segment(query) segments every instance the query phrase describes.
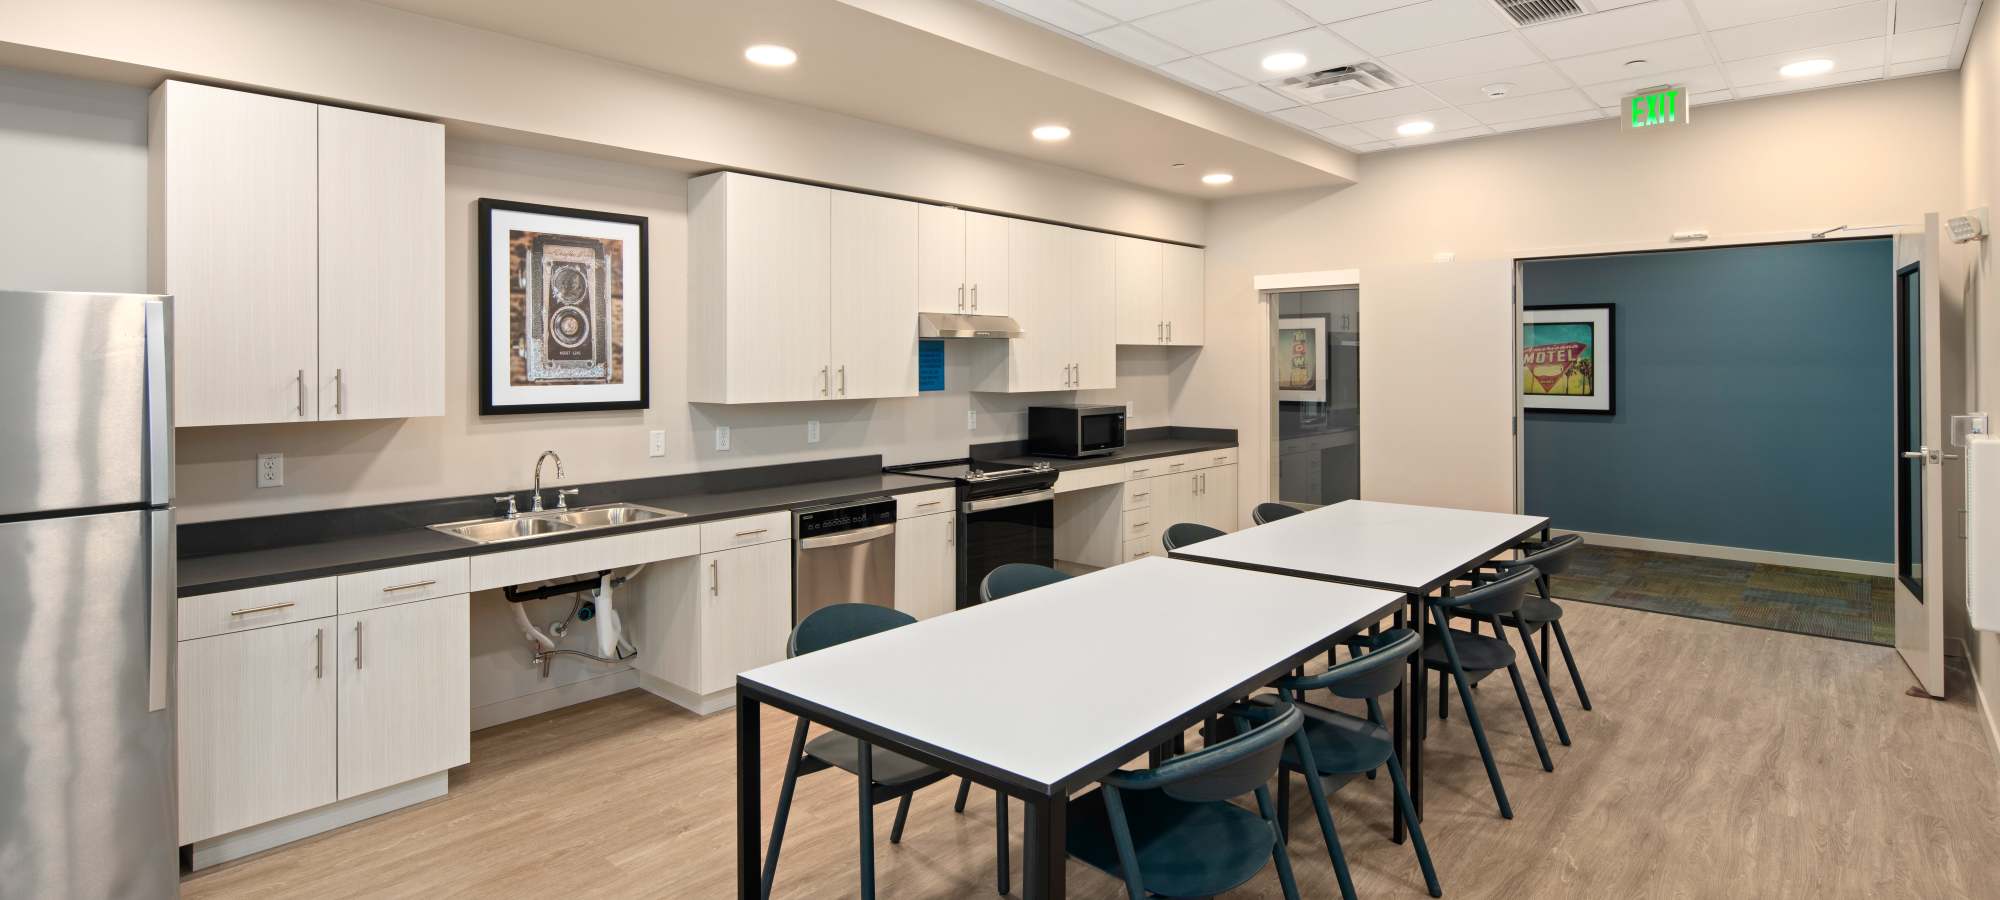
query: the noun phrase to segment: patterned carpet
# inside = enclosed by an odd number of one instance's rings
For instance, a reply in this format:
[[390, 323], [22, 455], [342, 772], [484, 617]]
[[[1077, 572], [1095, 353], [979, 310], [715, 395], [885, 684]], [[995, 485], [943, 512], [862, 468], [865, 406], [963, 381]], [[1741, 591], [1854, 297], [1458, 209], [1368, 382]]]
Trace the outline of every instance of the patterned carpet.
[[1894, 604], [1891, 579], [1809, 569], [1589, 545], [1581, 550], [1567, 573], [1554, 579], [1551, 592], [1556, 597], [1879, 645], [1893, 645]]

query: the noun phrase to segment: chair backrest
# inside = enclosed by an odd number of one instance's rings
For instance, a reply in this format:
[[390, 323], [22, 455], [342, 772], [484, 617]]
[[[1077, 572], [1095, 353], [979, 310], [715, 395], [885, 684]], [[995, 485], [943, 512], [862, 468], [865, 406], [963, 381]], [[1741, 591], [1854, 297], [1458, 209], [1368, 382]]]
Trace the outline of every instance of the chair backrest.
[[1304, 717], [1296, 707], [1284, 702], [1283, 709], [1255, 727], [1230, 738], [1173, 759], [1151, 769], [1114, 772], [1101, 781], [1121, 790], [1162, 790], [1174, 798], [1190, 802], [1223, 801], [1246, 794], [1266, 784], [1277, 770], [1285, 741], [1299, 731]]
[[1463, 590], [1454, 588], [1449, 596], [1432, 600], [1432, 605], [1444, 607], [1458, 613], [1481, 616], [1506, 615], [1519, 609], [1528, 591], [1533, 588], [1540, 573], [1534, 566], [1521, 566], [1508, 570], [1496, 580]]
[[887, 607], [865, 603], [840, 603], [824, 607], [810, 614], [793, 629], [787, 645], [787, 658], [833, 646], [913, 623], [917, 620], [907, 613]]
[[1573, 560], [1573, 553], [1585, 543], [1580, 535], [1570, 534], [1561, 536], [1538, 546], [1530, 552], [1512, 562], [1516, 565], [1532, 565], [1545, 576], [1557, 575], [1566, 570]]
[[1253, 510], [1252, 518], [1255, 523], [1260, 525], [1299, 514], [1304, 511], [1284, 503], [1267, 502], [1258, 504]]
[[1335, 665], [1316, 675], [1281, 679], [1276, 686], [1283, 691], [1327, 689], [1336, 696], [1348, 699], [1367, 699], [1379, 697], [1394, 690], [1403, 683], [1409, 656], [1421, 649], [1421, 638], [1411, 629], [1398, 627], [1367, 640], [1372, 649], [1366, 654]]
[[1164, 532], [1163, 541], [1165, 548], [1170, 551], [1224, 535], [1223, 531], [1201, 524], [1183, 522], [1169, 526]]
[[980, 593], [982, 602], [988, 602], [1065, 580], [1071, 576], [1049, 567], [1034, 564], [1018, 563], [1006, 563], [995, 568], [980, 581]]

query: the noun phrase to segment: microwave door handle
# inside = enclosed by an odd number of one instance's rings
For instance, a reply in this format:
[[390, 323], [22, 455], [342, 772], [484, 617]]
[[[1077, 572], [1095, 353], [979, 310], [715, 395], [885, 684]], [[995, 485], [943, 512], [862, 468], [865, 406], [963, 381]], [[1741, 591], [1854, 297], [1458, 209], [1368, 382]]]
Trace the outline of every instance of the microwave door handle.
[[1003, 509], [1040, 502], [1053, 500], [1056, 492], [1052, 489], [1046, 489], [1026, 493], [971, 501], [963, 504], [962, 511], [969, 514]]

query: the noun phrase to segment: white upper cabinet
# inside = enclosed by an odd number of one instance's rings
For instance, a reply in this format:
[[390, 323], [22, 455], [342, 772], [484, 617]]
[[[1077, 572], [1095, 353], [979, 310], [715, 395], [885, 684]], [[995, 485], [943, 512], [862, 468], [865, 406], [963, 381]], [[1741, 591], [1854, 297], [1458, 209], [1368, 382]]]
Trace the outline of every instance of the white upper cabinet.
[[988, 315], [1011, 315], [1011, 239], [1015, 232], [1011, 225], [1017, 220], [975, 212], [965, 212], [965, 275], [968, 293], [967, 313]]
[[1204, 253], [1202, 249], [1135, 238], [1118, 238], [1117, 343], [1186, 346], [1201, 346], [1204, 332]]
[[318, 417], [323, 420], [438, 416], [444, 413], [445, 369], [442, 345], [444, 330], [444, 133], [441, 125], [330, 107], [318, 107], [319, 185]]
[[832, 192], [830, 364], [833, 368], [828, 397], [849, 399], [915, 396], [918, 392], [917, 357], [914, 351], [919, 303], [920, 211], [927, 207], [906, 201], [848, 192]]
[[1166, 325], [1166, 343], [1175, 346], [1199, 346], [1203, 343], [1205, 286], [1204, 251], [1198, 248], [1167, 244], [1162, 247], [1161, 309]]
[[979, 342], [974, 357], [974, 390], [989, 392], [1046, 392], [1116, 387], [1116, 240], [1109, 235], [1016, 219], [1009, 225], [1010, 315], [1020, 326], [1023, 336], [1011, 340]]
[[1071, 251], [1070, 328], [1072, 366], [1071, 389], [1109, 389], [1116, 387], [1116, 352], [1118, 321], [1117, 288], [1117, 237], [1100, 233], [1066, 229]]
[[915, 203], [919, 218], [918, 261], [918, 309], [923, 312], [952, 313], [969, 313], [966, 246], [966, 214], [958, 208]]
[[152, 99], [153, 290], [174, 294], [175, 424], [189, 426], [442, 415], [444, 391], [443, 129], [439, 125], [170, 80], [155, 91]]
[[694, 335], [690, 350], [690, 399], [695, 402], [748, 403], [821, 399], [833, 396], [828, 341], [831, 310], [831, 190], [735, 173], [717, 173], [690, 180], [690, 306]]

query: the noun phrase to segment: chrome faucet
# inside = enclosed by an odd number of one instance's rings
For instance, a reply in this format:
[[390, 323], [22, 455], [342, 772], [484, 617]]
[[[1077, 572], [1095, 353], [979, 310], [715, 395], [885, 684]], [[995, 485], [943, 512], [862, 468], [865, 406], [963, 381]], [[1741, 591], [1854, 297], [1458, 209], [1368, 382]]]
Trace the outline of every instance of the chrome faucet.
[[533, 481], [533, 492], [531, 512], [540, 512], [544, 510], [544, 502], [542, 492], [542, 465], [544, 461], [551, 459], [555, 460], [555, 476], [558, 480], [564, 477], [564, 472], [560, 456], [553, 449], [543, 451], [535, 463]]

